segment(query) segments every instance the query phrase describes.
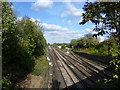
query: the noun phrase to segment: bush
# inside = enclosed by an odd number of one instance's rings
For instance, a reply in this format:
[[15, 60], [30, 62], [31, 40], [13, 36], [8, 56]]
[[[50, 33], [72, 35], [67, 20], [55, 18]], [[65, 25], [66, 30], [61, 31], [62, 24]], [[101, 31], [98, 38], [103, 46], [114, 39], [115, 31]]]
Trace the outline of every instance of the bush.
[[9, 90], [12, 85], [11, 81], [9, 80], [7, 76], [5, 77], [3, 77], [2, 80], [2, 89], [5, 90]]
[[22, 20], [18, 21], [16, 15], [15, 17], [14, 12], [11, 7], [12, 3], [4, 2], [2, 2], [2, 36], [2, 55], [3, 71], [4, 72], [3, 77], [3, 88], [6, 89], [13, 83], [12, 79], [10, 83], [10, 80], [6, 75], [10, 73], [12, 77], [13, 74], [14, 76], [14, 73], [8, 72], [8, 71], [5, 67], [7, 66], [9, 69], [9, 65], [12, 64], [17, 66], [21, 69], [26, 71], [26, 72], [30, 71], [29, 72], [33, 70], [35, 63], [35, 57], [41, 56], [45, 54], [46, 42], [46, 41], [43, 36], [43, 34], [41, 28], [38, 28], [37, 24], [36, 23], [31, 21], [29, 17], [24, 17]]
[[44, 74], [48, 72], [48, 68], [49, 68], [48, 62], [45, 57], [40, 57], [36, 60], [36, 64], [32, 72], [33, 75], [43, 75], [44, 77]]

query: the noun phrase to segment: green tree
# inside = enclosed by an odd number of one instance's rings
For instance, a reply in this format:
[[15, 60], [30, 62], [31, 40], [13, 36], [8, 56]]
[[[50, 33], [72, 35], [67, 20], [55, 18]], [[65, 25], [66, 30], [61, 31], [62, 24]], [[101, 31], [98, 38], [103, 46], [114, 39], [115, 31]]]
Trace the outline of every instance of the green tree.
[[72, 39], [70, 44], [73, 46], [75, 46], [73, 47], [77, 49], [80, 48], [86, 48], [93, 47], [99, 43], [98, 38], [97, 40], [94, 36], [93, 38], [93, 35], [89, 33], [89, 34], [84, 35], [84, 37], [79, 39]]
[[[12, 3], [4, 2], [2, 4], [2, 57], [3, 61], [2, 59], [3, 66], [7, 66], [6, 65], [8, 66], [10, 64], [14, 64], [29, 71], [34, 67], [34, 62], [32, 57], [25, 48], [26, 46], [26, 44], [22, 42], [27, 42], [27, 40], [21, 41], [21, 39], [23, 38], [21, 38], [19, 33], [18, 33], [16, 21], [17, 20], [15, 15], [14, 15], [13, 11], [11, 7]], [[24, 44], [22, 46], [20, 43], [21, 42]], [[5, 69], [5, 67], [2, 68]], [[30, 47], [29, 49], [31, 49]]]
[[[2, 54], [3, 72], [3, 87], [6, 89], [10, 88], [10, 87], [15, 85], [15, 80], [14, 82], [13, 78], [17, 78], [17, 75], [15, 74], [11, 71], [9, 71], [12, 67], [10, 66], [15, 66], [16, 68], [23, 69], [28, 72], [32, 71], [34, 67], [35, 62], [35, 58], [34, 57], [40, 56], [45, 54], [46, 40], [44, 39], [42, 31], [38, 28], [37, 24], [31, 21], [29, 17], [24, 17], [22, 20], [18, 21], [17, 20], [11, 7], [12, 3], [4, 2], [2, 4], [2, 39]], [[14, 84], [10, 82], [13, 81], [14, 83]]]
[[[82, 22], [79, 23], [82, 24], [82, 25], [88, 22], [89, 21], [90, 21], [95, 24], [95, 26], [94, 30], [98, 32], [98, 33], [93, 36], [97, 36], [96, 37], [99, 35], [103, 35], [107, 33], [111, 33], [114, 29], [114, 36], [118, 37], [117, 38], [118, 44], [120, 47], [120, 1], [116, 2], [92, 2], [94, 3], [90, 2], [86, 2], [86, 3], [83, 8], [84, 12], [85, 11], [82, 16], [83, 18]], [[118, 54], [113, 57], [114, 58], [111, 62], [112, 64], [115, 68], [115, 72], [113, 76], [113, 79], [108, 80], [108, 79], [105, 80], [107, 81], [103, 83], [110, 82], [112, 82], [113, 86], [115, 86], [119, 87], [118, 82], [120, 82], [120, 53], [118, 49], [117, 52], [118, 50]], [[114, 45], [113, 45], [111, 41], [107, 42], [109, 41], [106, 42], [108, 46], [113, 46], [111, 45], [116, 46]], [[106, 46], [104, 43], [103, 47], [104, 45], [104, 51], [106, 47]], [[110, 50], [110, 47], [108, 47], [108, 50]], [[102, 47], [101, 49], [103, 49]]]
[[72, 39], [70, 43], [71, 45], [71, 47], [76, 48], [77, 44], [77, 39]]
[[24, 42], [26, 47], [26, 49], [30, 55], [36, 56], [34, 57], [40, 56], [45, 54], [46, 42], [45, 38], [43, 37], [42, 28], [41, 28], [38, 26], [39, 24], [32, 22], [29, 17], [24, 17], [22, 20], [17, 22], [17, 27], [19, 35], [20, 38], [21, 36], [21, 38], [20, 42]]
[[15, 20], [16, 22], [16, 17], [13, 13], [13, 11], [11, 7], [12, 3], [4, 2], [2, 4], [2, 51], [3, 55], [2, 53], [3, 57], [3, 61], [2, 59], [3, 64], [4, 64], [11, 61], [14, 57], [15, 59], [14, 55], [15, 53], [13, 53], [13, 51], [14, 49], [16, 53], [16, 49], [18, 40], [18, 38], [16, 34], [15, 35], [16, 29], [16, 25]]
[[90, 21], [96, 25], [97, 26], [93, 29], [99, 33], [94, 35], [96, 36], [99, 35], [103, 35], [107, 33], [111, 33], [112, 30], [115, 30], [115, 35], [117, 36], [119, 44], [120, 42], [120, 1], [117, 2], [93, 2], [95, 3], [90, 2], [86, 2], [86, 5], [85, 3], [83, 10], [86, 12], [82, 14], [83, 19], [81, 23], [80, 21], [80, 24], [84, 24], [88, 22], [89, 21]]
[[89, 34], [91, 33], [87, 34], [83, 37], [83, 38], [86, 43], [86, 47], [91, 47], [97, 45], [99, 43], [98, 38], [97, 40], [94, 36], [93, 38], [93, 34]]
[[15, 64], [22, 68], [23, 68], [30, 71], [34, 66], [34, 63], [33, 56], [39, 56], [44, 54], [45, 52], [45, 48], [46, 42], [41, 31], [39, 30], [38, 29], [37, 25], [33, 22], [28, 17], [24, 17], [21, 21], [17, 21], [16, 16], [15, 16], [11, 7], [12, 3], [4, 2], [2, 4], [2, 47], [3, 59], [2, 61], [4, 66], [5, 66], [4, 64]]

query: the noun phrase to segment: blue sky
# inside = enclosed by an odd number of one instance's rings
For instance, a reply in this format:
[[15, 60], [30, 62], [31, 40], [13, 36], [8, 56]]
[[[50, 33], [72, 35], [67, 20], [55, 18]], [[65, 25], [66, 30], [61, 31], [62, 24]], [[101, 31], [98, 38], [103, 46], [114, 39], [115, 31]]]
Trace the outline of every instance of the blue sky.
[[[84, 11], [82, 9], [85, 3], [86, 2], [52, 2], [54, 1], [48, 2], [51, 0], [43, 0], [47, 2], [38, 2], [41, 0], [36, 0], [36, 2], [14, 2], [13, 4], [13, 8], [15, 12], [15, 13], [18, 17], [18, 19], [20, 19], [25, 16], [29, 16], [31, 19], [31, 20], [35, 21], [36, 19], [41, 22], [42, 25], [44, 29], [44, 36], [46, 39], [48, 43], [69, 43], [71, 39], [74, 39], [82, 37], [86, 34], [89, 33], [95, 33], [95, 32], [91, 30], [95, 27], [94, 26], [93, 24], [89, 22], [84, 25], [79, 25], [79, 21], [83, 20], [82, 19], [81, 16]], [[105, 38], [101, 37], [101, 41], [102, 40]]]

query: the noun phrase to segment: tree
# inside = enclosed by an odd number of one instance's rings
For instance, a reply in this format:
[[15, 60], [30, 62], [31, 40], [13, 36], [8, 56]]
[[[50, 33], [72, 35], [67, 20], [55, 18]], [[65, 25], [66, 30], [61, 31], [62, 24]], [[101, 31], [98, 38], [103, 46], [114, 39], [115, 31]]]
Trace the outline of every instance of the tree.
[[4, 66], [10, 64], [14, 64], [29, 71], [34, 67], [34, 61], [33, 57], [36, 56], [40, 56], [45, 54], [46, 41], [45, 40], [42, 33], [35, 23], [31, 21], [29, 17], [24, 17], [21, 21], [17, 21], [16, 16], [15, 16], [11, 7], [12, 3], [4, 2], [2, 4], [2, 51], [3, 55], [2, 60]]
[[72, 39], [70, 43], [71, 47], [72, 47], [76, 48], [77, 44], [77, 39]]
[[38, 26], [40, 24], [37, 24], [31, 21], [29, 17], [24, 17], [22, 20], [17, 22], [17, 27], [19, 35], [20, 38], [21, 36], [21, 41], [25, 41], [23, 42], [27, 44], [24, 44], [27, 46], [26, 50], [28, 50], [29, 54], [35, 56], [40, 56], [45, 54], [46, 41], [43, 36], [42, 30], [43, 29]]
[[103, 35], [107, 33], [111, 33], [113, 29], [115, 32], [116, 37], [117, 35], [118, 40], [117, 40], [120, 45], [120, 1], [117, 2], [96, 2], [92, 3], [90, 2], [86, 2], [86, 4], [85, 4], [83, 9], [85, 12], [82, 16], [83, 18], [82, 22], [79, 23], [82, 24], [82, 25], [88, 22], [89, 21], [90, 21], [95, 24], [96, 27], [93, 29], [99, 33], [94, 35], [94, 36]]
[[89, 34], [91, 33], [87, 34], [84, 36], [85, 41], [86, 39], [87, 47], [91, 47], [97, 45], [99, 43], [98, 38], [97, 40], [94, 36], [93, 38], [93, 34]]
[[[38, 27], [36, 24], [37, 23], [32, 22], [29, 17], [24, 17], [22, 20], [18, 21], [17, 20], [16, 16], [15, 16], [13, 11], [11, 7], [12, 3], [4, 2], [2, 4], [2, 39], [2, 55], [3, 75], [2, 73], [3, 78], [2, 79], [3, 89], [8, 89], [12, 87], [18, 82], [17, 80], [15, 81], [16, 78], [19, 78], [19, 75], [14, 72], [19, 69], [21, 72], [21, 68], [23, 70], [25, 70], [25, 72], [29, 72], [33, 70], [35, 63], [35, 58], [33, 57], [37, 57], [45, 54], [46, 40], [44, 39], [42, 31]], [[11, 71], [9, 70], [13, 70], [10, 68], [14, 68], [16, 70]]]
[[75, 46], [73, 47], [77, 49], [80, 48], [87, 48], [92, 47], [98, 44], [99, 43], [98, 38], [97, 40], [94, 36], [93, 38], [93, 35], [89, 33], [89, 34], [84, 35], [84, 37], [79, 39], [72, 39], [70, 44], [73, 46]]
[[[18, 39], [17, 35], [15, 34], [16, 30], [16, 25], [15, 20], [16, 22], [16, 16], [15, 16], [11, 7], [12, 3], [4, 2], [2, 4], [2, 51], [3, 55], [2, 53], [3, 57], [3, 61], [2, 59], [3, 64], [7, 63], [8, 62], [14, 58], [14, 55], [13, 51], [14, 49], [16, 53], [16, 50]], [[11, 57], [12, 55], [13, 57]]]
[[[95, 3], [90, 2], [86, 2], [86, 5], [85, 3], [83, 10], [86, 12], [82, 14], [83, 19], [82, 22], [79, 23], [82, 24], [82, 25], [88, 22], [89, 21], [90, 21], [95, 24], [96, 27], [93, 29], [99, 33], [93, 35], [96, 37], [100, 35], [103, 35], [107, 33], [111, 34], [111, 31], [112, 33], [114, 29], [114, 36], [118, 37], [117, 38], [118, 44], [120, 48], [120, 1], [117, 2], [93, 2]], [[103, 83], [109, 82], [113, 82], [112, 83], [114, 87], [116, 86], [119, 87], [118, 83], [120, 82], [120, 53], [118, 49], [118, 54], [114, 56], [112, 61], [111, 62], [112, 64], [115, 68], [115, 73], [113, 75], [113, 79], [106, 79], [106, 82]], [[105, 42], [108, 44], [112, 46], [112, 44], [111, 44], [112, 42]], [[109, 48], [108, 48], [109, 50], [111, 49]]]

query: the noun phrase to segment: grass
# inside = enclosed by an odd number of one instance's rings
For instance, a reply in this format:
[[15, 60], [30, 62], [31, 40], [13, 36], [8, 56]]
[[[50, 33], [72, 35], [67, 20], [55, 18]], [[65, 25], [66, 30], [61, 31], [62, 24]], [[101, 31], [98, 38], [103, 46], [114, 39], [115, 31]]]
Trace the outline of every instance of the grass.
[[49, 68], [48, 62], [45, 56], [41, 56], [43, 57], [39, 57], [37, 60], [36, 58], [34, 70], [31, 72], [31, 74], [39, 76], [38, 75], [44, 76], [48, 71], [48, 67]]
[[106, 64], [109, 64], [109, 62], [112, 58], [106, 55], [101, 55], [101, 53], [98, 53], [100, 52], [96, 49], [92, 48], [87, 48], [83, 49], [73, 50], [73, 52], [74, 52], [81, 56], [89, 59], [94, 61], [99, 62]]
[[96, 56], [100, 56], [99, 53], [100, 52], [96, 49], [92, 48], [88, 48], [82, 49], [83, 48], [76, 50], [73, 51], [78, 52], [87, 53], [87, 54]]
[[35, 65], [32, 72], [31, 72], [26, 75], [26, 78], [16, 85], [16, 87], [21, 88], [32, 88], [30, 87], [35, 88], [44, 88], [45, 87], [44, 84], [45, 84], [47, 79], [46, 80], [47, 77], [49, 65], [47, 60], [46, 57], [47, 56], [43, 56], [35, 58]]
[[[18, 66], [14, 64], [7, 64], [3, 66], [3, 70], [2, 74], [3, 78], [3, 85], [2, 83], [3, 88], [7, 90], [8, 87], [8, 89], [9, 90], [9, 88], [19, 88], [19, 85], [22, 85], [20, 83], [22, 82], [23, 84], [24, 80], [28, 80], [30, 78], [26, 77], [30, 75], [28, 74], [31, 74], [35, 76], [38, 76], [38, 80], [39, 79], [39, 75], [44, 79], [46, 74], [48, 73], [48, 69], [49, 65], [48, 66], [48, 61], [47, 61], [45, 56], [41, 56], [43, 57], [40, 57], [36, 59], [35, 60], [35, 65], [34, 69], [31, 73]], [[44, 81], [43, 79], [42, 81]], [[1, 80], [0, 82], [1, 84]]]

